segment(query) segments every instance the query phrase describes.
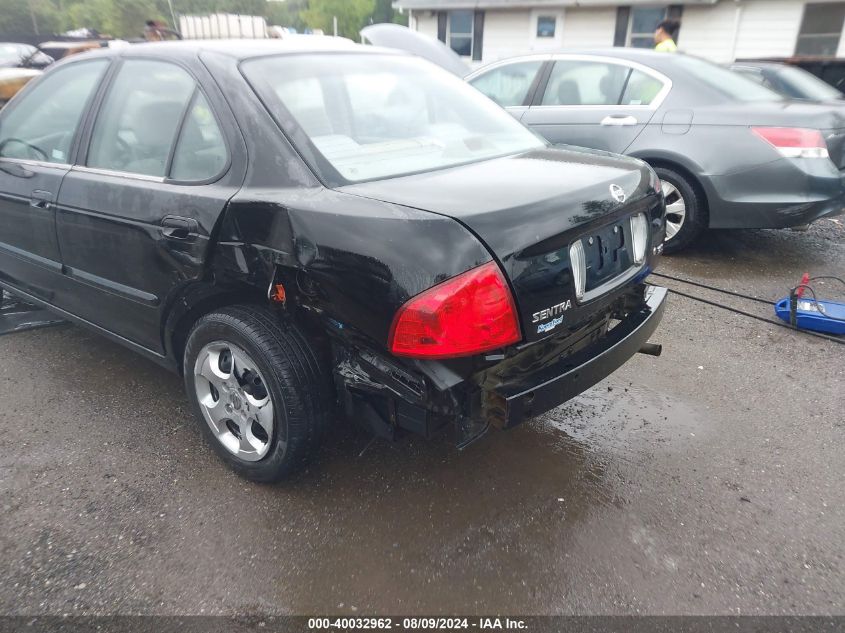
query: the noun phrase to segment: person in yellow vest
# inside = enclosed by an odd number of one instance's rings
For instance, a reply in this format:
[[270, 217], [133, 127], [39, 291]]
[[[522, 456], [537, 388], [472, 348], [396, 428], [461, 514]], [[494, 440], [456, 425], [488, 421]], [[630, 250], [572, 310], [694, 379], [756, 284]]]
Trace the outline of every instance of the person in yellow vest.
[[659, 52], [668, 52], [672, 53], [677, 51], [677, 46], [674, 38], [675, 38], [680, 26], [679, 22], [675, 20], [663, 20], [658, 25], [654, 34], [655, 50]]

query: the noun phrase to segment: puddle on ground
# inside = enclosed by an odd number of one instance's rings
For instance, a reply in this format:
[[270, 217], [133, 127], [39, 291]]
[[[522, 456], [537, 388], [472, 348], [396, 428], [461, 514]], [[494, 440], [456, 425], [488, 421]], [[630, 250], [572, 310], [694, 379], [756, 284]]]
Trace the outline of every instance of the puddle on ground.
[[[651, 390], [612, 378], [546, 415], [507, 432], [496, 431], [459, 453], [444, 439], [438, 442], [414, 438], [398, 444], [376, 443], [359, 456], [345, 441], [328, 448], [316, 469], [303, 476], [293, 492], [329, 505], [332, 517], [343, 517], [343, 526], [368, 525], [364, 530], [331, 527], [335, 520], [323, 518], [321, 529], [339, 529], [337, 541], [327, 539], [325, 554], [316, 560], [306, 586], [295, 589], [297, 606], [307, 608], [324, 602], [325, 595], [355, 596], [366, 605], [382, 602], [387, 595], [413, 595], [408, 587], [424, 587], [426, 603], [467, 609], [474, 599], [487, 600], [493, 587], [502, 604], [518, 609], [528, 593], [541, 590], [530, 587], [531, 570], [549, 565], [548, 557], [566, 557], [567, 547], [574, 547], [584, 521], [607, 507], [618, 508], [625, 504], [626, 483], [637, 469], [648, 468], [654, 451], [682, 449], [702, 426], [691, 408]], [[455, 595], [452, 586], [477, 588], [478, 595]], [[313, 598], [310, 591], [322, 591], [322, 598]], [[362, 444], [364, 437], [350, 442]]]
[[632, 450], [642, 442], [665, 444], [664, 450], [684, 446], [686, 438], [695, 437], [707, 430], [700, 415], [693, 407], [676, 399], [631, 382], [612, 377], [567, 403], [536, 419], [531, 424], [551, 436], [566, 435], [564, 442], [572, 440], [588, 445], [592, 451], [612, 450]]

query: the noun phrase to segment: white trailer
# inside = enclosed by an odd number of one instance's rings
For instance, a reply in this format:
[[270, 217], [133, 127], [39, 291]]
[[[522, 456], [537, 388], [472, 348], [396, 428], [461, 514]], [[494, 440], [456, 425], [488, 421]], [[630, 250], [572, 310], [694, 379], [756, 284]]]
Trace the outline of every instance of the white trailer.
[[179, 16], [179, 28], [183, 39], [229, 39], [234, 38], [263, 39], [268, 37], [266, 20], [259, 16], [220, 13], [207, 15], [185, 15]]

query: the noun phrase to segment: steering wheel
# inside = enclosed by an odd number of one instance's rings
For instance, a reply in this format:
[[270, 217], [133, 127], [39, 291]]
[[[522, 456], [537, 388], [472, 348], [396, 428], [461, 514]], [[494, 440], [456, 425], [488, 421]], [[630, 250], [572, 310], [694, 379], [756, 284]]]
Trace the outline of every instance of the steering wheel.
[[19, 138], [10, 137], [0, 142], [0, 156], [3, 156], [3, 150], [11, 143], [16, 143], [22, 145], [29, 150], [31, 154], [35, 155], [35, 160], [41, 160], [47, 162], [51, 162], [46, 152], [40, 148]]

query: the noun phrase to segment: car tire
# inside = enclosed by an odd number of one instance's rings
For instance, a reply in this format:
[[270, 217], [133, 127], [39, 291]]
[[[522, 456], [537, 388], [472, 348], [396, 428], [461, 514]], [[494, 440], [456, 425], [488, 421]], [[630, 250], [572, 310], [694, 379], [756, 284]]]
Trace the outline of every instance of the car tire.
[[708, 220], [705, 200], [698, 188], [688, 177], [668, 168], [662, 167], [655, 167], [655, 171], [660, 179], [667, 206], [666, 225], [666, 237], [664, 241], [664, 253], [674, 253], [680, 251], [692, 244], [708, 226]]
[[328, 426], [331, 399], [328, 373], [306, 337], [295, 324], [268, 309], [258, 306], [239, 305], [225, 308], [203, 316], [194, 326], [188, 338], [184, 354], [184, 377], [187, 394], [206, 438], [220, 457], [236, 472], [249, 480], [265, 483], [278, 482], [305, 466], [312, 458]]

